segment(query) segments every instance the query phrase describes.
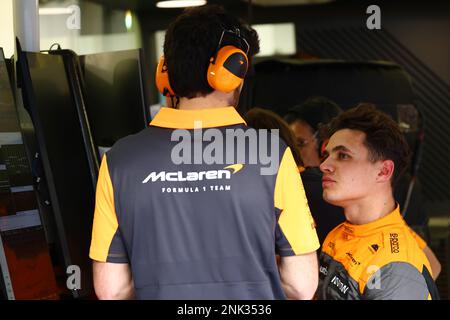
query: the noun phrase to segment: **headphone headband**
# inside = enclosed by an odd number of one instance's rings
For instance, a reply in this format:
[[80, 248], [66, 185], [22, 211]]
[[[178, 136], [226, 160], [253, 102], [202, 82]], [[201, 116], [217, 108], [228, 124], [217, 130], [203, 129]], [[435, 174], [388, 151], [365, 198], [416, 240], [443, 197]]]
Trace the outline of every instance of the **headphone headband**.
[[[223, 28], [217, 47], [213, 57], [211, 57], [206, 76], [208, 84], [215, 90], [223, 92], [230, 92], [239, 87], [242, 83], [248, 68], [248, 60], [247, 55], [249, 51], [250, 47], [246, 39], [241, 36], [239, 28], [236, 28], [235, 31]], [[156, 82], [159, 92], [166, 96], [175, 96], [176, 94], [170, 86], [167, 68], [164, 57], [161, 57], [156, 73]], [[246, 48], [245, 52], [241, 49], [233, 45], [227, 45], [222, 47], [222, 44], [225, 34], [231, 34], [240, 39], [240, 44], [245, 43]]]
[[223, 30], [220, 37], [216, 51], [216, 55], [217, 53], [221, 47], [222, 41], [225, 34], [226, 33], [232, 34], [232, 35], [237, 37], [239, 40], [244, 41], [244, 42], [246, 46], [245, 53], [247, 56], [250, 48], [250, 47], [247, 41], [240, 33], [240, 29], [238, 28], [235, 29], [235, 31], [229, 29], [223, 28]]

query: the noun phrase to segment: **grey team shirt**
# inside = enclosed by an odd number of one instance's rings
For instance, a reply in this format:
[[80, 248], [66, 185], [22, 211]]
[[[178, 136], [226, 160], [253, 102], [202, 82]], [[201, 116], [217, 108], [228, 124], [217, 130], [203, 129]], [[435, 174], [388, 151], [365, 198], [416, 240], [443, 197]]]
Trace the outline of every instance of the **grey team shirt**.
[[[171, 160], [171, 152], [176, 142], [171, 141], [172, 128], [151, 126], [139, 133], [120, 140], [106, 155], [102, 162], [97, 189], [93, 234], [90, 255], [93, 260], [116, 263], [130, 263], [137, 297], [143, 299], [284, 299], [275, 258], [276, 252], [282, 255], [292, 255], [315, 251], [319, 245], [300, 179], [290, 150], [280, 141], [278, 150], [281, 161], [276, 175], [260, 175], [261, 164], [237, 164], [227, 169], [230, 164], [216, 165], [183, 164], [175, 165]], [[231, 128], [248, 130], [245, 125], [237, 124], [217, 128], [223, 130]], [[292, 191], [283, 193], [280, 187]], [[297, 178], [291, 178], [292, 171]]]

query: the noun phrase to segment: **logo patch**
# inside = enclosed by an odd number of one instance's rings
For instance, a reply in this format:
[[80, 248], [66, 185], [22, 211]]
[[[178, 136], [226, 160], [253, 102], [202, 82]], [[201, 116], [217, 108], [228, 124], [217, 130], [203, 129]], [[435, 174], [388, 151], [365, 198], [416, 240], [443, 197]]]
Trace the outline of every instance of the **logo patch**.
[[337, 289], [337, 291], [342, 298], [346, 299], [349, 288], [348, 282], [343, 279], [337, 275], [335, 275], [330, 282], [331, 286]]
[[346, 254], [349, 258], [351, 261], [353, 265], [360, 265], [361, 263], [357, 261], [356, 260], [350, 252], [347, 252]]
[[142, 182], [142, 184], [159, 181], [166, 182], [164, 181], [173, 182], [193, 181], [212, 180], [231, 179], [231, 175], [239, 172], [243, 167], [242, 163], [228, 166], [221, 170], [214, 170], [182, 173], [182, 171], [172, 172], [160, 171], [162, 172], [151, 172]]
[[224, 168], [225, 169], [232, 169], [233, 171], [232, 173], [234, 174], [238, 172], [243, 168], [243, 164], [236, 164], [234, 165], [230, 165]]
[[369, 251], [370, 249], [373, 253], [378, 251], [379, 247], [377, 244], [373, 244], [369, 247]]
[[396, 233], [390, 233], [390, 239], [391, 253], [399, 253], [399, 245], [398, 234]]

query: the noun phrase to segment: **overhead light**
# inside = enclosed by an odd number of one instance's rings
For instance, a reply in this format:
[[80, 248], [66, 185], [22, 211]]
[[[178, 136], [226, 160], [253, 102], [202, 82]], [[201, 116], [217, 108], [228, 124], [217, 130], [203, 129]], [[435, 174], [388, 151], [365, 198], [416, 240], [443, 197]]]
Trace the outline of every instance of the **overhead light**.
[[173, 0], [169, 1], [160, 1], [155, 4], [159, 8], [176, 8], [189, 7], [202, 6], [206, 4], [208, 2], [205, 0]]
[[72, 12], [74, 11], [70, 8], [71, 7], [67, 8], [51, 7], [53, 8], [48, 7], [50, 8], [39, 8], [39, 15], [66, 15], [74, 13]]
[[125, 14], [125, 25], [128, 31], [129, 30], [132, 28], [132, 14], [130, 10], [127, 10]]

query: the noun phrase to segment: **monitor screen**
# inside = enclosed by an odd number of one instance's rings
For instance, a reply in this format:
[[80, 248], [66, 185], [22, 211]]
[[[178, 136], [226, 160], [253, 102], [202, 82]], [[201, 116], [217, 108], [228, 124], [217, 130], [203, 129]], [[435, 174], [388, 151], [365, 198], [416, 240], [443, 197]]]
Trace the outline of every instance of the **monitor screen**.
[[79, 57], [84, 78], [85, 100], [87, 113], [95, 142], [99, 147], [110, 147], [119, 139], [128, 135], [137, 133], [148, 125], [150, 118], [145, 98], [143, 74], [142, 69], [142, 49], [130, 50], [86, 55]]
[[[94, 185], [88, 161], [88, 157], [77, 108], [75, 93], [71, 91], [71, 80], [66, 70], [63, 57], [59, 55], [23, 52], [19, 59], [21, 83], [25, 109], [29, 110], [41, 156], [45, 178], [47, 182], [58, 235], [66, 268], [71, 265], [78, 265], [82, 270], [81, 289], [74, 292], [75, 296], [90, 294], [92, 290], [91, 262], [88, 256], [94, 206]], [[31, 126], [25, 121], [21, 120], [22, 127]]]

